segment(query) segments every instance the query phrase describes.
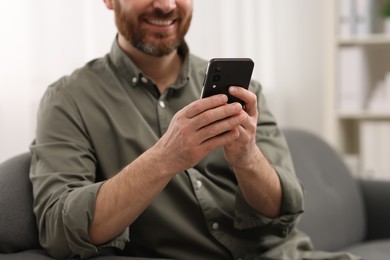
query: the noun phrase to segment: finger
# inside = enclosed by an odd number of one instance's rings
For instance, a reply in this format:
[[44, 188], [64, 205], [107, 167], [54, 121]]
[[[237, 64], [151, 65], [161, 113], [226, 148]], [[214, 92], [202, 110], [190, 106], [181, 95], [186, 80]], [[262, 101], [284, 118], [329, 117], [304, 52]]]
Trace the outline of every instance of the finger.
[[225, 132], [221, 134], [205, 140], [201, 145], [204, 149], [211, 151], [219, 147], [225, 146], [226, 145], [232, 142], [238, 138], [239, 138], [240, 133], [239, 132], [237, 129], [233, 129], [233, 130]]
[[257, 121], [254, 117], [250, 117], [246, 111], [241, 112], [245, 114], [247, 118], [244, 123], [241, 124], [242, 128], [247, 131], [251, 133], [252, 133], [256, 132], [257, 126]]
[[247, 117], [245, 114], [241, 113], [241, 114], [227, 118], [226, 119], [217, 121], [202, 128], [197, 131], [198, 137], [201, 140], [207, 140], [218, 136], [225, 133], [236, 129], [243, 123], [244, 123]]
[[222, 95], [216, 95], [209, 97], [197, 100], [193, 102], [186, 107], [186, 111], [184, 113], [185, 117], [190, 118], [192, 118], [202, 113], [207, 110], [226, 104], [228, 99], [226, 95], [220, 94]]
[[228, 118], [232, 116], [237, 115], [241, 113], [245, 113], [242, 109], [242, 108], [241, 104], [237, 103], [233, 103], [231, 104], [227, 104], [214, 108], [205, 111], [197, 116], [194, 123], [198, 126], [198, 129], [202, 128], [206, 126], [214, 123]]
[[248, 114], [249, 116], [253, 116], [257, 115], [257, 99], [256, 95], [252, 92], [244, 88], [235, 86], [231, 86], [230, 88], [229, 86], [229, 93], [245, 102], [245, 110]]

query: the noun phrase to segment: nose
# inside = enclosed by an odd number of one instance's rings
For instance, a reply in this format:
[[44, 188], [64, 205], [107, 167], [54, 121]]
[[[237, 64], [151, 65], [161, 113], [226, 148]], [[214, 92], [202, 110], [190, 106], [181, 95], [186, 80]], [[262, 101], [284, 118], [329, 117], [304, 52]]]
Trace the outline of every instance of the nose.
[[176, 8], [176, 0], [154, 0], [153, 2], [154, 8], [160, 9], [161, 11], [165, 13], [169, 13], [171, 11]]

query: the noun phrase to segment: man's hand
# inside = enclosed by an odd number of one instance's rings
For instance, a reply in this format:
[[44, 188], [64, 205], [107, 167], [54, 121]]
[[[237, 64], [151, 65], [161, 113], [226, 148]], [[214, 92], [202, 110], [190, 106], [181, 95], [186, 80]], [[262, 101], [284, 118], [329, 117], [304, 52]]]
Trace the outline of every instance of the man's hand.
[[211, 97], [194, 101], [190, 104], [175, 114], [166, 132], [153, 148], [163, 158], [161, 168], [171, 174], [175, 174], [179, 172], [194, 166], [200, 161], [209, 153], [215, 149], [227, 145], [231, 143], [241, 136], [241, 125], [246, 125], [248, 117], [239, 103], [227, 104], [227, 95], [216, 95]]
[[248, 167], [250, 163], [251, 164], [256, 162], [252, 159], [258, 156], [256, 142], [256, 133], [258, 116], [257, 105], [257, 99], [255, 94], [250, 91], [240, 87], [229, 87], [229, 93], [239, 98], [245, 102], [245, 106], [243, 110], [240, 115], [246, 118], [244, 122], [235, 129], [239, 132], [238, 138], [224, 146], [225, 150], [225, 157], [228, 162], [232, 165], [238, 168]]

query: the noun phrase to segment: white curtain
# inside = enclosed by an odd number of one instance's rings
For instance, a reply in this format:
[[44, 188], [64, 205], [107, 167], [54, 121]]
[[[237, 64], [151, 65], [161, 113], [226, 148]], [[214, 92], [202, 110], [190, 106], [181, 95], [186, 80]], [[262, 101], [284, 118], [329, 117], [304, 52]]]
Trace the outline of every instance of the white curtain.
[[103, 55], [108, 52], [116, 32], [112, 13], [105, 8], [103, 1], [89, 0], [82, 1], [76, 0], [36, 0], [32, 1], [5, 1], [0, 9], [0, 31], [1, 35], [0, 48], [0, 161], [27, 150], [34, 137], [36, 122], [36, 114], [39, 101], [48, 85], [63, 75], [71, 73], [74, 69], [79, 67], [89, 60]]
[[[4, 1], [0, 9], [0, 161], [26, 150], [34, 137], [36, 113], [40, 98], [48, 85], [63, 75], [68, 74], [92, 59], [106, 54], [109, 50], [116, 32], [112, 12], [108, 11], [101, 0], [36, 0], [32, 1]], [[292, 118], [284, 111], [294, 111], [294, 107], [288, 97], [295, 93], [292, 89], [296, 85], [301, 89], [305, 87], [305, 82], [300, 77], [301, 70], [313, 77], [313, 72], [317, 67], [310, 64], [305, 68], [301, 60], [308, 61], [302, 50], [307, 51], [309, 42], [304, 39], [307, 24], [319, 24], [321, 9], [325, 1], [319, 0], [194, 0], [194, 15], [191, 28], [186, 38], [192, 52], [206, 59], [214, 57], [251, 57], [256, 63], [253, 77], [262, 83], [268, 96], [270, 105], [282, 126]], [[317, 28], [318, 32], [308, 31], [315, 41], [313, 49], [317, 47], [318, 37], [321, 33], [322, 28]], [[307, 115], [296, 115], [292, 125], [296, 121], [302, 123], [299, 118], [307, 118]], [[320, 56], [309, 52], [311, 60]], [[307, 121], [310, 126], [313, 121], [309, 116]], [[302, 103], [296, 95], [298, 103]], [[298, 61], [302, 69], [297, 66]], [[315, 97], [313, 102], [318, 103]]]

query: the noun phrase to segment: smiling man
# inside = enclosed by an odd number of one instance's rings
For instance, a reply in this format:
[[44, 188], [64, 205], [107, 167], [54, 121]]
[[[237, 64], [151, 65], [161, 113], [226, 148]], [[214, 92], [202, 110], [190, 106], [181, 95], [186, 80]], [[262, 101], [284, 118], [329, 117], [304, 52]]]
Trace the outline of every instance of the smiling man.
[[118, 34], [108, 55], [90, 62], [70, 75], [62, 78], [50, 86], [41, 100], [35, 142], [30, 146], [33, 157], [30, 175], [34, 193], [34, 209], [37, 219], [41, 244], [52, 256], [60, 258], [78, 257], [85, 258], [101, 254], [116, 254], [130, 256], [204, 260], [233, 259], [318, 259], [322, 256], [327, 259], [355, 259], [347, 254], [331, 254], [311, 251], [310, 239], [295, 228], [297, 218], [303, 211], [303, 192], [294, 172], [288, 148], [283, 136], [266, 105], [261, 86], [252, 80], [249, 90], [232, 86], [229, 92], [246, 103], [244, 107], [237, 103], [228, 103], [225, 94], [199, 99], [206, 62], [190, 53], [184, 39], [190, 25], [193, 8], [191, 0], [104, 0], [106, 7], [114, 11]]

